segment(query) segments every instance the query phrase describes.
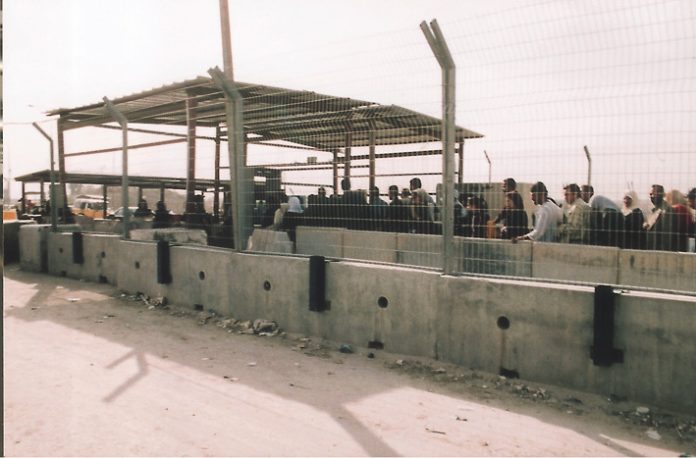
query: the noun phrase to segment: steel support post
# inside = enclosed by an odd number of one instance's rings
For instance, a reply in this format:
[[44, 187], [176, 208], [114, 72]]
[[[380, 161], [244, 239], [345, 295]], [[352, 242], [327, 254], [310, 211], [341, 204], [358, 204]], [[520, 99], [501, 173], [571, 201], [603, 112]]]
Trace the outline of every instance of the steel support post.
[[107, 192], [107, 185], [103, 185], [103, 190], [102, 188], [103, 194], [103, 214], [102, 218], [106, 218], [107, 214], [107, 205], [108, 201]]
[[243, 251], [246, 242], [252, 231], [251, 206], [251, 200], [253, 193], [251, 189], [252, 181], [250, 170], [245, 166], [246, 162], [244, 139], [243, 110], [243, 100], [233, 81], [226, 78], [220, 69], [216, 67], [208, 71], [217, 87], [222, 90], [226, 98], [226, 117], [228, 137], [228, 147], [230, 174], [230, 190], [232, 201], [232, 208], [234, 245], [235, 251]]
[[488, 155], [486, 150], [484, 150], [484, 154], [486, 159], [488, 163], [488, 184], [490, 185], [492, 181], [492, 163], [489, 156]]
[[458, 151], [458, 176], [457, 180], [460, 193], [462, 191], [463, 177], [463, 160], [464, 146], [465, 142], [463, 139], [459, 142]]
[[45, 183], [42, 179], [40, 182], [40, 201], [41, 205], [43, 205], [45, 201]]
[[369, 182], [368, 197], [375, 186], [375, 166], [376, 162], [375, 157], [375, 144], [376, 142], [374, 129], [371, 129], [369, 133]]
[[189, 93], [186, 100], [187, 141], [187, 168], [186, 191], [186, 198], [185, 213], [192, 213], [196, 212], [194, 202], [195, 180], [196, 145], [195, 140], [196, 125], [195, 112], [197, 102]]
[[55, 233], [57, 225], [57, 219], [56, 192], [55, 179], [54, 150], [52, 138], [44, 131], [40, 127], [37, 123], [31, 124], [49, 141], [50, 147], [50, 182], [51, 182], [49, 191], [50, 195], [51, 226], [51, 231]]
[[25, 186], [25, 182], [21, 182], [21, 206], [20, 204], [21, 215], [24, 215], [26, 212], [26, 199], [25, 192], [26, 194]]
[[346, 133], [346, 137], [344, 153], [344, 178], [350, 178], [351, 159], [352, 149], [352, 127], [348, 125]]
[[587, 183], [585, 184], [590, 185], [591, 185], [591, 181], [592, 165], [591, 156], [589, 150], [587, 146], [584, 146], [584, 149], [588, 163]]
[[128, 163], [128, 123], [127, 119], [113, 104], [106, 96], [103, 99], [106, 109], [113, 118], [118, 122], [122, 129], [122, 181], [121, 185], [122, 189], [122, 205], [124, 209], [123, 216], [123, 239], [129, 239], [130, 216], [128, 211], [129, 203], [128, 186], [129, 188]]
[[214, 169], [214, 184], [213, 207], [213, 216], [215, 223], [219, 222], [219, 201], [220, 179], [220, 164], [221, 142], [221, 131], [219, 123], [216, 127], [215, 146]]
[[[61, 200], [62, 200], [61, 205], [63, 208], [67, 206], [67, 194], [65, 178], [65, 159], [64, 136], [63, 120], [59, 119], [57, 123], [57, 136], [58, 156], [58, 160]], [[51, 202], [51, 206], [55, 206], [59, 203], [56, 195], [56, 199]], [[62, 210], [63, 218], [64, 223], [66, 216]]]
[[455, 128], [455, 99], [456, 67], [441, 30], [436, 20], [431, 20], [430, 27], [424, 20], [420, 26], [442, 70], [442, 111], [443, 115], [442, 124], [443, 162], [443, 213], [442, 217], [443, 239], [442, 248], [443, 270], [445, 274], [451, 274], [455, 272], [454, 239], [454, 150]]
[[333, 171], [333, 193], [334, 195], [338, 195], [339, 188], [338, 171], [338, 153], [337, 149], [332, 151], [333, 155], [332, 167]]

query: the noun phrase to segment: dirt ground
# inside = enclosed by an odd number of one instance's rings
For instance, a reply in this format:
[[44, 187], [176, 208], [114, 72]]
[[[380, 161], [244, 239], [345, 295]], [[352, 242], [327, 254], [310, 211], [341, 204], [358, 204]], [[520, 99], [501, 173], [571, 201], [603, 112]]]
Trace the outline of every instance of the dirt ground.
[[696, 417], [612, 397], [599, 396], [474, 371], [436, 361], [287, 334], [267, 323], [241, 322], [206, 311], [179, 308], [155, 298], [126, 295], [110, 286], [23, 272], [13, 265], [5, 268], [4, 303], [4, 455], [9, 456], [534, 456], [683, 456], [696, 454]]

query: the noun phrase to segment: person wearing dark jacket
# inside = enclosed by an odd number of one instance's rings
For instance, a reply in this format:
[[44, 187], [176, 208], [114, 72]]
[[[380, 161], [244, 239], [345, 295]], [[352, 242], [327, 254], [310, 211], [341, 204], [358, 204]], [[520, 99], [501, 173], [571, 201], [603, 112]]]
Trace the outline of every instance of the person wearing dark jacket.
[[524, 207], [521, 195], [515, 191], [508, 191], [505, 196], [505, 205], [501, 213], [498, 218], [503, 225], [500, 236], [504, 239], [511, 239], [525, 234], [529, 232], [528, 225], [528, 217]]

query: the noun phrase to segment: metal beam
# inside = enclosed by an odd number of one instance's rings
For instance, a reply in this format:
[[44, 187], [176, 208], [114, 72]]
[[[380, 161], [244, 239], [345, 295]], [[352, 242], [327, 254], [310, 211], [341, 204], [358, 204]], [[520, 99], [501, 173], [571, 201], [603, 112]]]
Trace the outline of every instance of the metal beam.
[[[66, 169], [65, 168], [65, 158], [64, 135], [64, 122], [59, 118], [57, 122], [57, 135], [58, 157], [60, 192], [62, 196], [62, 205], [63, 209], [61, 213], [63, 215], [62, 219], [64, 223], [66, 216], [64, 209], [67, 205], [67, 192], [65, 178]], [[57, 196], [53, 196], [57, 198], [51, 202], [51, 206], [57, 206], [58, 202]]]
[[195, 139], [196, 125], [195, 117], [196, 101], [192, 98], [186, 98], [186, 105], [187, 133], [187, 177], [186, 196], [185, 213], [191, 213], [195, 212], [194, 198], [195, 182], [195, 173], [196, 151]]
[[[167, 140], [156, 142], [152, 142], [133, 145], [128, 147], [130, 149], [137, 149], [151, 147], [161, 146], [171, 144], [186, 142], [187, 141], [186, 137], [181, 139]], [[123, 149], [121, 147], [112, 147], [114, 148], [109, 148], [87, 151], [71, 153], [64, 154], [65, 157], [80, 156], [98, 154], [118, 151]]]
[[214, 164], [214, 188], [215, 190], [213, 198], [213, 217], [215, 222], [219, 222], [219, 199], [220, 177], [220, 160], [221, 146], [220, 133], [221, 129], [219, 123], [216, 128], [216, 132]]
[[121, 112], [116, 109], [111, 101], [105, 96], [103, 100], [108, 113], [122, 126], [122, 142], [123, 146], [122, 163], [122, 180], [121, 184], [122, 190], [122, 206], [124, 207], [123, 224], [123, 235], [124, 239], [129, 239], [129, 232], [130, 216], [128, 211], [129, 203], [128, 186], [129, 188], [128, 165], [128, 120]]
[[369, 135], [369, 143], [370, 141], [369, 150], [369, 187], [368, 192], [370, 193], [375, 186], [375, 162], [376, 164], [375, 155], [375, 133], [373, 129]]
[[[57, 228], [57, 216], [56, 195], [54, 155], [53, 140], [37, 123], [31, 124], [49, 141], [50, 147], [50, 199], [51, 221], [51, 231], [55, 232]], [[41, 185], [42, 201], [43, 199], [43, 179]]]

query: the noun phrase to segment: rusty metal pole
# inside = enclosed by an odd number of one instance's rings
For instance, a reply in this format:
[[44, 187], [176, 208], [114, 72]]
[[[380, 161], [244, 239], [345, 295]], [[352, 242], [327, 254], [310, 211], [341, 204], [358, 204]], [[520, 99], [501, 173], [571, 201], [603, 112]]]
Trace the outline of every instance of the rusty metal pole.
[[443, 235], [442, 251], [443, 267], [444, 274], [451, 274], [455, 272], [454, 239], [454, 151], [455, 129], [455, 99], [456, 67], [441, 30], [436, 20], [432, 20], [429, 28], [427, 23], [423, 21], [420, 26], [442, 70], [442, 111], [443, 115], [442, 124], [443, 160], [443, 215], [442, 219]]
[[186, 200], [185, 213], [195, 213], [195, 208], [194, 202], [195, 180], [196, 145], [195, 143], [196, 121], [195, 117], [196, 101], [190, 94], [187, 94], [186, 103], [187, 141], [187, 168], [186, 191]]
[[122, 129], [122, 181], [121, 185], [122, 191], [122, 205], [124, 209], [123, 216], [123, 239], [129, 239], [129, 235], [130, 215], [128, 210], [129, 204], [129, 197], [128, 190], [129, 186], [128, 165], [128, 123], [127, 119], [112, 103], [106, 96], [103, 100], [106, 108], [110, 115], [118, 122]]
[[220, 179], [220, 163], [221, 141], [221, 131], [220, 124], [216, 125], [215, 146], [214, 169], [214, 184], [213, 207], [213, 217], [215, 222], [219, 222], [219, 201]]

